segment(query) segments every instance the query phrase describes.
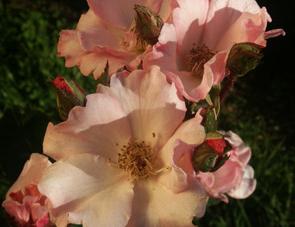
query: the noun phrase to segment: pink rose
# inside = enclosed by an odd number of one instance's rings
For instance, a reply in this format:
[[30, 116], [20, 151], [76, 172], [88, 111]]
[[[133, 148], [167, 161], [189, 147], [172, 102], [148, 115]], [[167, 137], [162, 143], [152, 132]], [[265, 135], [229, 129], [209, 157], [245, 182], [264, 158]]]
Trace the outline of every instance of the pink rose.
[[157, 44], [153, 46], [153, 51], [147, 54], [144, 60], [144, 67], [150, 65], [156, 64], [161, 66], [162, 70], [166, 71], [168, 76], [168, 80], [173, 81], [176, 85], [180, 94], [190, 101], [197, 101], [205, 98], [213, 85], [221, 82], [228, 73], [226, 66], [227, 58], [231, 48], [235, 43], [248, 42], [255, 43], [262, 46], [266, 46], [266, 38], [269, 38], [285, 34], [282, 29], [271, 30], [265, 33], [266, 25], [272, 20], [264, 7], [260, 8], [255, 0], [178, 0], [178, 7], [173, 10], [173, 24], [165, 23], [163, 27]]
[[17, 224], [21, 226], [29, 226], [44, 227], [50, 224], [49, 216], [49, 212], [48, 199], [38, 191], [37, 185], [43, 173], [48, 167], [51, 164], [46, 157], [40, 154], [32, 154], [30, 160], [26, 162], [26, 163], [19, 177], [12, 187], [10, 188], [2, 205], [8, 214], [13, 217]]
[[137, 34], [134, 30], [134, 24], [135, 12], [134, 8], [136, 4], [144, 6], [153, 11], [154, 13], [159, 14], [163, 21], [166, 21], [170, 15], [173, 4], [173, 0], [110, 0], [105, 1], [101, 0], [88, 0], [89, 9], [87, 13], [82, 15], [75, 30], [63, 30], [60, 34], [60, 38], [58, 44], [58, 55], [65, 58], [65, 63], [66, 67], [78, 66], [83, 75], [88, 75], [92, 73], [95, 79], [99, 78], [104, 71], [108, 62], [109, 75], [126, 65], [133, 70], [141, 61], [140, 56], [148, 47], [148, 45], [143, 45], [138, 40]]

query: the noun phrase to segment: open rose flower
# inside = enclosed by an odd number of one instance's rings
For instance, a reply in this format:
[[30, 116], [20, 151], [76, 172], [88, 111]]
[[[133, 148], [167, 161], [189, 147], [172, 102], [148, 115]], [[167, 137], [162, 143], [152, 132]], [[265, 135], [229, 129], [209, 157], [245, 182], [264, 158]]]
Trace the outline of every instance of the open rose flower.
[[192, 226], [192, 219], [195, 215], [199, 217], [204, 214], [207, 201], [206, 194], [197, 182], [185, 181], [183, 172], [176, 172], [172, 170], [173, 163], [172, 154], [178, 139], [193, 144], [201, 144], [206, 136], [199, 117], [194, 118], [182, 124], [186, 110], [184, 102], [178, 98], [174, 84], [167, 83], [165, 74], [161, 73], [158, 67], [153, 67], [147, 71], [141, 70], [135, 70], [127, 77], [125, 72], [111, 77], [110, 87], [99, 86], [98, 93], [88, 95], [86, 107], [76, 107], [70, 112], [68, 120], [57, 125], [49, 124], [47, 130], [44, 141], [44, 152], [58, 161], [47, 170], [39, 185], [39, 190], [49, 198], [56, 212], [67, 214], [69, 223], [81, 223], [85, 226], [174, 226]]
[[225, 202], [228, 202], [228, 197], [227, 199], [226, 194], [234, 198], [238, 199], [242, 199], [246, 198], [251, 195], [254, 191], [256, 187], [256, 180], [254, 177], [254, 171], [252, 167], [248, 163], [251, 157], [251, 149], [247, 146], [244, 143], [238, 135], [230, 131], [225, 134], [226, 138], [233, 148], [229, 153], [230, 157], [221, 168], [214, 172], [210, 173], [199, 173], [197, 176], [201, 183], [208, 192], [210, 196], [221, 199]]
[[141, 5], [146, 7], [161, 17], [165, 22], [170, 15], [173, 1], [171, 0], [114, 0], [88, 0], [89, 9], [87, 13], [82, 15], [75, 30], [63, 30], [60, 34], [60, 38], [58, 44], [58, 55], [64, 57], [66, 61], [65, 63], [67, 67], [78, 66], [82, 74], [87, 75], [93, 73], [95, 79], [99, 78], [104, 71], [108, 62], [109, 73], [111, 74], [124, 66], [128, 66], [132, 68], [136, 67], [140, 62], [139, 56], [144, 52], [148, 45], [140, 41], [135, 30], [135, 5]]
[[47, 203], [48, 199], [38, 191], [37, 185], [43, 173], [48, 167], [51, 163], [49, 162], [47, 157], [39, 154], [32, 154], [30, 160], [26, 162], [26, 163], [19, 177], [7, 193], [6, 198], [2, 205], [6, 211], [10, 216], [14, 218], [15, 222], [20, 226], [29, 226], [44, 227], [49, 226], [50, 221], [49, 218], [49, 207]]
[[155, 64], [160, 65], [162, 69], [167, 72], [169, 80], [174, 82], [178, 89], [179, 93], [189, 100], [193, 101], [197, 101], [206, 97], [213, 84], [219, 84], [227, 74], [226, 63], [228, 54], [231, 48], [235, 43], [248, 42], [255, 43], [262, 46], [266, 46], [266, 38], [274, 37], [280, 35], [284, 35], [284, 31], [281, 29], [272, 30], [265, 33], [266, 25], [271, 19], [265, 8], [260, 8], [254, 0], [177, 0], [179, 7], [175, 8], [173, 12], [173, 24], [165, 23], [161, 31], [158, 43], [153, 46], [153, 51], [148, 54], [144, 61], [144, 66]]
[[192, 163], [193, 152], [195, 147], [191, 144], [187, 144], [180, 140], [174, 151], [175, 168], [176, 170], [185, 172], [188, 179], [199, 181], [211, 197], [220, 199], [227, 203], [228, 201], [227, 195], [237, 199], [241, 199], [246, 198], [252, 194], [256, 187], [256, 180], [254, 177], [254, 171], [252, 167], [248, 165], [251, 155], [251, 151], [249, 147], [244, 144], [240, 137], [232, 132], [225, 133], [225, 139], [232, 145], [232, 150], [228, 151], [229, 159], [217, 170], [213, 172], [200, 172], [202, 171], [195, 172]]

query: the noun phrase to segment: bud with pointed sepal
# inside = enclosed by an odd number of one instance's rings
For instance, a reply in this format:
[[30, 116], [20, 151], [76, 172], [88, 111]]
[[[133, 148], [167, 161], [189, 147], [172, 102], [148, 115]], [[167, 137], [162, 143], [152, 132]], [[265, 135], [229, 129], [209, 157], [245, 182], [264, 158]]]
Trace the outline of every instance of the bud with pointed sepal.
[[66, 120], [71, 109], [75, 106], [85, 106], [86, 100], [85, 92], [83, 91], [77, 83], [73, 81], [69, 81], [65, 80], [62, 76], [57, 76], [52, 82], [52, 83], [56, 90], [57, 94], [57, 106], [60, 117], [62, 120]]
[[232, 73], [238, 76], [243, 76], [247, 74], [251, 70], [255, 69], [260, 62], [263, 56], [262, 52], [263, 46], [253, 43], [246, 42], [244, 43], [238, 43], [234, 45], [233, 46], [230, 51], [227, 62], [227, 66], [231, 73]]
[[153, 45], [157, 43], [158, 42], [158, 38], [160, 34], [162, 26], [163, 26], [163, 21], [161, 17], [152, 11], [148, 8], [144, 6], [136, 4], [134, 7], [135, 13], [136, 11], [135, 21], [136, 25], [135, 30], [138, 35], [140, 39], [151, 45]]
[[223, 135], [216, 131], [215, 132], [211, 132], [207, 134], [205, 142], [197, 147], [195, 149], [193, 153], [192, 160], [192, 164], [196, 172], [200, 171], [203, 172], [213, 172], [217, 170], [229, 159], [229, 155], [227, 153], [231, 148], [230, 144], [224, 139]]

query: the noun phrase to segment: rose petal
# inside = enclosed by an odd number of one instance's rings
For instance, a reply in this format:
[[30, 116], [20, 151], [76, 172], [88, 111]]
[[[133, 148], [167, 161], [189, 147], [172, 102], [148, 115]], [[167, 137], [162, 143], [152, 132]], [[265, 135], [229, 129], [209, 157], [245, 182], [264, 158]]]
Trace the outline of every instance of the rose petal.
[[16, 181], [10, 188], [6, 195], [6, 199], [9, 199], [9, 194], [13, 192], [16, 192], [23, 189], [27, 186], [31, 184], [37, 184], [41, 178], [46, 168], [51, 165], [51, 164], [47, 157], [43, 155], [36, 153], [32, 153], [34, 154], [31, 154], [30, 158], [25, 164], [21, 173]]
[[117, 77], [113, 76], [111, 80], [111, 89], [103, 89], [117, 99], [118, 99], [126, 113], [130, 113], [128, 117], [132, 128], [132, 133], [135, 139], [151, 142], [149, 144], [157, 150], [161, 148], [172, 134], [183, 119], [186, 110], [184, 102], [178, 98], [175, 87], [167, 82], [166, 77], [160, 70], [159, 67], [154, 66], [146, 70], [134, 70], [127, 78], [125, 74], [118, 74]]
[[[89, 154], [74, 155], [64, 161], [59, 161], [53, 164], [46, 172], [39, 185], [39, 190], [49, 198], [54, 208], [69, 204], [68, 206], [61, 207], [62, 213], [69, 213], [69, 222], [88, 226], [109, 226], [113, 225], [118, 226], [124, 226], [128, 222], [131, 211], [131, 203], [133, 195], [133, 185], [131, 181], [128, 181], [125, 173], [119, 169], [113, 167], [100, 157]], [[74, 204], [75, 201], [80, 203]]]
[[68, 159], [56, 162], [47, 169], [38, 185], [40, 192], [49, 198], [54, 208], [58, 207], [69, 202], [92, 195], [106, 189], [116, 182], [127, 179], [124, 173], [119, 169], [113, 167], [102, 158], [91, 154], [77, 154], [69, 157]]
[[256, 187], [256, 179], [254, 179], [254, 171], [252, 167], [248, 165], [244, 170], [244, 171], [241, 183], [237, 186], [228, 192], [227, 194], [232, 197], [238, 199], [244, 199], [250, 196], [254, 191]]
[[112, 159], [115, 161], [117, 157], [117, 152], [129, 139], [131, 133], [126, 115], [118, 101], [112, 97], [105, 94], [94, 94], [87, 96], [87, 107], [75, 107], [69, 114], [68, 120], [55, 126], [49, 123], [45, 136], [43, 146], [44, 152], [53, 158], [56, 159], [67, 157], [73, 154], [82, 153], [88, 153], [99, 154], [104, 157]]
[[165, 20], [169, 15], [169, 8], [171, 11], [170, 1], [162, 0], [135, 0], [121, 1], [111, 0], [104, 2], [97, 0], [87, 0], [89, 6], [91, 10], [93, 10], [96, 15], [110, 24], [120, 27], [120, 28], [129, 29], [135, 14], [134, 9], [135, 4], [143, 5], [149, 8], [156, 13], [160, 13]]
[[181, 193], [173, 193], [172, 191], [168, 190], [160, 184], [153, 180], [142, 182], [138, 182], [134, 190], [135, 194], [133, 205], [133, 211], [131, 219], [127, 227], [140, 226], [144, 227], [153, 226], [166, 226], [181, 227], [192, 226], [192, 220], [195, 215], [199, 217], [203, 216], [206, 207], [207, 199], [206, 195], [198, 185], [193, 185], [187, 190]]

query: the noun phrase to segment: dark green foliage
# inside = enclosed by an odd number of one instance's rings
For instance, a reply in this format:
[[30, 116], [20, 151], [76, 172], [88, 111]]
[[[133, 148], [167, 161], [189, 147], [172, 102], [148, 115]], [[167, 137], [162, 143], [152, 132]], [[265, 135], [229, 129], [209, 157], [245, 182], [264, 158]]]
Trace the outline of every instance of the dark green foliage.
[[96, 85], [91, 78], [83, 78], [77, 69], [69, 70], [64, 67], [64, 60], [56, 57], [56, 46], [58, 38], [58, 34], [61, 29], [71, 27], [61, 12], [55, 8], [44, 10], [40, 2], [40, 9], [33, 10], [30, 8], [18, 8], [8, 5], [5, 8], [2, 4], [0, 10], [1, 15], [0, 28], [0, 41], [1, 45], [0, 52], [1, 59], [0, 72], [0, 119], [5, 113], [5, 111], [12, 109], [18, 113], [27, 115], [31, 111], [39, 111], [51, 117], [55, 116], [55, 94], [51, 88], [51, 80], [57, 75], [61, 75], [78, 80], [83, 85], [87, 88], [91, 87], [91, 91], [95, 91], [95, 86], [86, 86], [85, 84]]

